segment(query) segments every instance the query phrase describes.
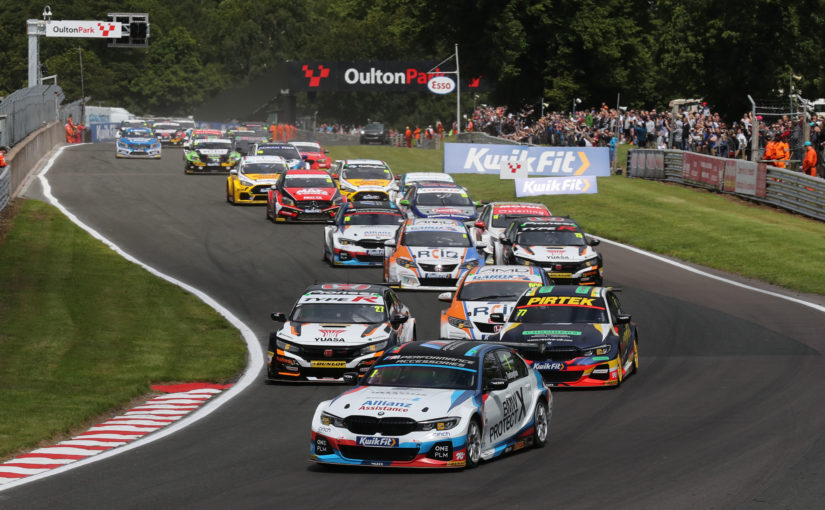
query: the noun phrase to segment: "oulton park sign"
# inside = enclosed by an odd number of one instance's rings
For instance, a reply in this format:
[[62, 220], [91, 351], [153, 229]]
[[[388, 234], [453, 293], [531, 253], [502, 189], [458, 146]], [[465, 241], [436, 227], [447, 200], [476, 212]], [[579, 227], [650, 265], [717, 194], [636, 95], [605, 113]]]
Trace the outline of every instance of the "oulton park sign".
[[58, 37], [65, 38], [69, 37], [88, 38], [118, 38], [122, 37], [122, 26], [121, 22], [68, 20], [52, 21], [50, 20], [45, 22], [45, 35], [48, 37]]
[[[286, 62], [290, 90], [330, 91], [427, 91], [429, 82], [434, 78], [438, 78], [435, 82], [443, 82], [442, 77], [447, 78], [444, 73], [451, 73], [454, 69], [441, 69], [436, 67], [439, 62], [405, 62], [383, 61], [359, 62], [321, 62], [317, 61], [303, 62]], [[466, 80], [462, 79], [461, 86], [462, 90], [485, 90], [486, 84], [480, 75]]]

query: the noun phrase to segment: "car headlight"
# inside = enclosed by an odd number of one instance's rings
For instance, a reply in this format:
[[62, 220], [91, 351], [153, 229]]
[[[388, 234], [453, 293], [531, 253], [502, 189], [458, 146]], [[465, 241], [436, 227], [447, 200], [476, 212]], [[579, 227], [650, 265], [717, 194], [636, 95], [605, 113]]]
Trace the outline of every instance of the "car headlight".
[[479, 264], [479, 260], [475, 259], [464, 262], [460, 265], [460, 269], [464, 270], [471, 269], [478, 266]]
[[414, 269], [416, 267], [415, 266], [414, 262], [408, 259], [404, 258], [399, 258], [395, 260], [397, 261], [396, 262], [399, 266], [410, 269]]
[[200, 156], [198, 153], [194, 152], [190, 152], [187, 156], [187, 160], [188, 159], [191, 161], [200, 161]]
[[119, 141], [118, 140], [117, 146], [120, 148], [128, 148], [128, 145], [126, 143]]
[[159, 142], [155, 142], [152, 146], [152, 148], [156, 149], [160, 149], [161, 147], [161, 143]]
[[465, 319], [461, 319], [456, 317], [448, 316], [447, 315], [447, 320], [449, 325], [460, 329], [465, 329], [463, 328], [468, 327], [468, 325]]
[[294, 200], [284, 195], [281, 196], [281, 201], [284, 205], [291, 206], [295, 206], [295, 204]]
[[239, 181], [242, 185], [247, 186], [253, 186], [255, 183], [251, 180], [243, 176], [239, 176]]
[[366, 355], [374, 353], [379, 352], [386, 348], [388, 344], [388, 340], [381, 341], [371, 344], [365, 346], [360, 350], [359, 355]]
[[356, 187], [347, 182], [348, 181], [339, 180], [339, 183], [342, 190], [347, 191], [355, 191]]
[[459, 417], [446, 417], [437, 419], [418, 422], [417, 426], [417, 430], [424, 431], [436, 430], [440, 431], [445, 430], [449, 430], [457, 426], [462, 418]]
[[579, 269], [585, 269], [593, 267], [598, 267], [599, 263], [598, 257], [593, 257], [593, 258], [586, 260], [583, 262], [579, 264]]
[[529, 266], [534, 264], [531, 260], [517, 256], [515, 256], [514, 259], [514, 264], [518, 265], [522, 265]]
[[605, 344], [595, 347], [583, 350], [583, 357], [601, 356], [609, 354], [611, 349], [610, 345]]
[[332, 426], [342, 428], [344, 427], [344, 420], [341, 418], [326, 412], [322, 412], [320, 420], [323, 425], [328, 426]]
[[356, 241], [347, 239], [339, 239], [338, 242], [342, 245], [355, 245], [356, 243]]
[[286, 352], [289, 352], [295, 354], [299, 353], [302, 351], [301, 347], [295, 344], [289, 343], [284, 341], [280, 339], [276, 339], [276, 344], [278, 348]]

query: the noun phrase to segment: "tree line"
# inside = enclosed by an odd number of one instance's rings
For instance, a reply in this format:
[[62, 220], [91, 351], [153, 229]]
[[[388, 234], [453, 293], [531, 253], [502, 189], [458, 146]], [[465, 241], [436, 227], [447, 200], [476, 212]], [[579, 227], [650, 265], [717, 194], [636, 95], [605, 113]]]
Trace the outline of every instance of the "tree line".
[[[493, 87], [480, 98], [462, 97], [467, 112], [475, 101], [511, 106], [511, 111], [543, 101], [550, 110], [569, 110], [575, 97], [585, 105], [613, 104], [620, 93], [622, 105], [661, 108], [677, 97], [703, 97], [716, 110], [733, 117], [748, 109], [747, 93], [757, 98], [774, 98], [786, 94], [791, 83], [808, 98], [825, 97], [825, 4], [819, 0], [589, 0], [329, 0], [215, 0], [139, 1], [71, 0], [55, 6], [53, 19], [103, 20], [108, 12], [148, 12], [152, 29], [148, 49], [108, 48], [101, 39], [40, 38], [41, 61], [49, 74], [55, 74], [69, 101], [81, 97], [78, 47], [82, 48], [85, 91], [94, 104], [120, 105], [136, 113], [185, 114], [223, 90], [243, 86], [280, 62], [304, 59], [350, 61], [377, 60], [443, 60], [459, 43], [462, 75], [482, 75]], [[412, 94], [339, 93], [299, 97], [299, 108], [328, 121], [363, 123], [369, 116], [400, 124], [425, 115], [439, 115], [448, 121], [454, 99]], [[43, 8], [25, 0], [5, 0], [0, 16], [0, 96], [27, 85], [26, 19], [39, 19]]]

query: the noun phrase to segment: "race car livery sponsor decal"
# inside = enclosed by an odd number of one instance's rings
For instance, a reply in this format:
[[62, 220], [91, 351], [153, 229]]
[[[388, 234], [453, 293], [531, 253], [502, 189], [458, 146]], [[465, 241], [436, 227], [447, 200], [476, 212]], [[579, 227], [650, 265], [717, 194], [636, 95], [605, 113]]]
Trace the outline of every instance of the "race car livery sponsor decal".
[[508, 303], [492, 303], [484, 305], [471, 307], [466, 305], [466, 310], [468, 318], [483, 316], [488, 316], [494, 313], [501, 313], [506, 317], [512, 309], [511, 305]]
[[591, 298], [562, 296], [550, 296], [546, 297], [534, 297], [529, 299], [526, 304], [521, 306], [559, 305], [580, 306], [599, 308], [594, 303], [595, 299]]
[[197, 149], [197, 152], [203, 155], [214, 156], [227, 154], [228, 150], [229, 149]]
[[463, 255], [462, 251], [439, 248], [433, 248], [431, 249], [420, 249], [415, 252], [415, 256], [418, 258], [428, 258], [437, 259], [441, 258], [448, 259], [460, 259]]
[[570, 335], [577, 336], [582, 334], [581, 331], [555, 330], [532, 330], [528, 331], [523, 331], [521, 335]]
[[378, 305], [383, 304], [381, 296], [375, 295], [319, 295], [311, 294], [302, 296], [299, 300], [299, 304], [310, 303], [351, 303], [374, 304]]
[[346, 368], [346, 361], [340, 360], [342, 361], [322, 360], [312, 360], [309, 365], [313, 368]]
[[503, 418], [490, 428], [490, 441], [492, 442], [504, 435], [513, 428], [520, 422], [526, 411], [523, 394], [523, 387], [516, 391], [502, 402], [503, 414]]
[[394, 437], [383, 437], [361, 436], [356, 436], [356, 443], [358, 446], [377, 447], [391, 448], [399, 446], [399, 439]]
[[518, 215], [541, 216], [549, 217], [549, 211], [545, 208], [536, 206], [532, 207], [524, 206], [498, 206], [493, 209], [494, 218], [497, 219], [494, 215]]
[[152, 390], [163, 394], [152, 398], [120, 415], [101, 423], [78, 435], [49, 447], [39, 448], [0, 464], [0, 485], [8, 483], [33, 475], [38, 474], [93, 456], [129, 443], [158, 430], [179, 420], [198, 408], [231, 385], [221, 385], [195, 383], [175, 385], [153, 385]]
[[450, 356], [426, 355], [407, 355], [401, 354], [399, 355], [390, 355], [383, 359], [384, 366], [401, 365], [420, 365], [441, 366], [450, 368], [469, 369], [475, 369], [478, 364], [478, 360], [474, 358], [462, 358]]
[[550, 370], [557, 371], [565, 369], [565, 364], [562, 362], [556, 362], [546, 361], [544, 362], [537, 362], [533, 363], [532, 367], [536, 370]]
[[[382, 411], [401, 412], [405, 413], [409, 411], [413, 404], [412, 402], [408, 402], [387, 400], [365, 400], [358, 409], [360, 411]], [[418, 400], [417, 398], [413, 400]]]

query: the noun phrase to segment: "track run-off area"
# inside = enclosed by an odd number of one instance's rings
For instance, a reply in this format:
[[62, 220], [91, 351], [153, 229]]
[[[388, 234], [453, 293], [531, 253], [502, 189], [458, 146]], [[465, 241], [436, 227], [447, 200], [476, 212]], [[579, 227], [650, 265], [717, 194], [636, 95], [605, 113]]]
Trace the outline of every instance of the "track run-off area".
[[[154, 440], [138, 441], [127, 450], [0, 488], [0, 508], [54, 509], [139, 508], [337, 508], [391, 505], [395, 508], [448, 507], [485, 508], [819, 508], [825, 494], [825, 357], [825, 307], [779, 296], [795, 294], [752, 283], [747, 285], [606, 241], [600, 247], [605, 263], [605, 284], [622, 288], [622, 302], [639, 327], [640, 370], [616, 390], [556, 390], [548, 447], [512, 454], [470, 470], [445, 472], [371, 469], [329, 469], [308, 462], [310, 420], [317, 404], [346, 388], [339, 385], [264, 384], [261, 358], [250, 360], [248, 373], [203, 415]], [[323, 225], [277, 225], [265, 220], [264, 207], [233, 207], [225, 202], [225, 176], [185, 176], [179, 149], [165, 149], [162, 161], [115, 160], [112, 144], [74, 146], [61, 151], [43, 179], [46, 186], [34, 180], [26, 195], [42, 199], [45, 186], [65, 210], [134, 259], [182, 283], [231, 315], [254, 344], [250, 356], [260, 357], [271, 327], [270, 312], [287, 312], [307, 285], [324, 281], [381, 281], [381, 269], [333, 269], [321, 260]], [[400, 294], [417, 320], [419, 340], [438, 338], [440, 302], [433, 291]]]

